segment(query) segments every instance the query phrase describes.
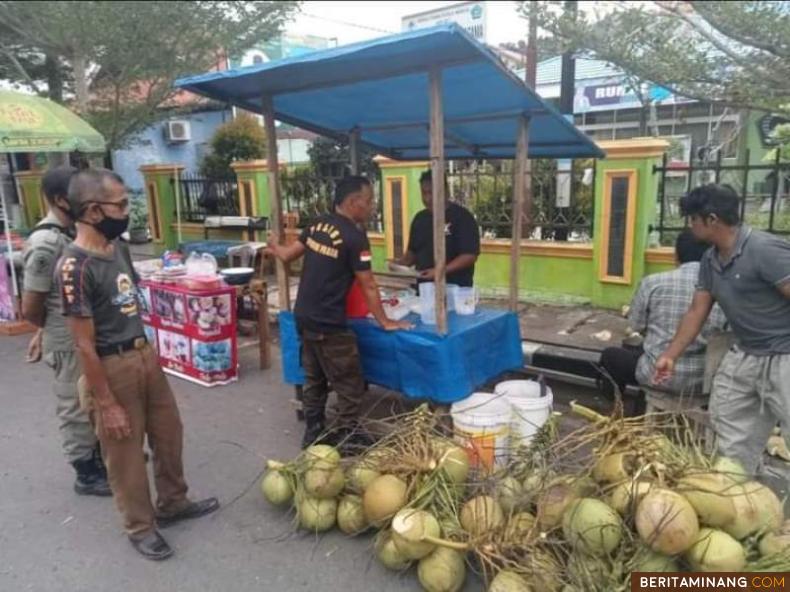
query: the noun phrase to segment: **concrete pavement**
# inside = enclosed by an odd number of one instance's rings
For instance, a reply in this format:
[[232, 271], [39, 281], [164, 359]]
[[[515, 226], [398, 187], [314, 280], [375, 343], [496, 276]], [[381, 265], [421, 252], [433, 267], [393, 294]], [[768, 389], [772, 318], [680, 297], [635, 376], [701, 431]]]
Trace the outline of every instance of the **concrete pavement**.
[[[282, 384], [276, 347], [274, 369], [258, 372], [256, 348], [242, 349], [242, 378], [238, 384], [209, 390], [171, 377], [185, 424], [185, 469], [193, 497], [217, 495], [224, 507], [216, 514], [169, 528], [164, 533], [177, 552], [174, 558], [160, 564], [141, 559], [124, 538], [112, 500], [77, 496], [71, 488], [74, 475], [61, 456], [48, 368], [41, 363], [32, 366], [23, 362], [27, 336], [0, 339], [0, 504], [0, 591], [71, 592], [243, 592], [318, 591], [379, 592], [420, 590], [414, 571], [402, 576], [387, 571], [372, 559], [372, 536], [349, 539], [337, 532], [319, 537], [293, 532], [290, 516], [265, 504], [257, 485], [266, 458], [289, 458], [297, 454], [302, 429], [291, 406], [292, 390]], [[471, 577], [466, 590], [481, 589]]]

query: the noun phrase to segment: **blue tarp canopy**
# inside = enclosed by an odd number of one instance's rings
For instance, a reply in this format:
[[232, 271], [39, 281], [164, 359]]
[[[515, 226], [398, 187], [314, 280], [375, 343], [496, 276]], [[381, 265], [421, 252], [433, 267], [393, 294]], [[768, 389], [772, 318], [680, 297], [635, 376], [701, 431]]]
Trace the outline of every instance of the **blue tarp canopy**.
[[446, 158], [514, 158], [519, 116], [529, 116], [529, 158], [567, 158], [602, 157], [603, 153], [596, 145], [506, 68], [494, 54], [454, 23], [404, 33], [252, 66], [188, 77], [176, 81], [177, 87], [254, 112], [262, 113], [262, 96], [272, 96], [275, 119], [339, 140], [346, 140], [353, 129], [358, 130], [360, 141], [388, 157], [403, 160], [429, 159], [429, 68], [441, 68]]

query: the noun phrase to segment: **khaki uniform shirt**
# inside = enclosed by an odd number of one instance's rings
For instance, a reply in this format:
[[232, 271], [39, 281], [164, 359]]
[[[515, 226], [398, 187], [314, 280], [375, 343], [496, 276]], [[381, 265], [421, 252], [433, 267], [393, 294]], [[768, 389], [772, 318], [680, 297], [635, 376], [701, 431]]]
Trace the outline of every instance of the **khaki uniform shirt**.
[[[72, 240], [63, 231], [53, 227], [33, 231], [26, 242], [23, 254], [24, 265], [23, 290], [48, 294], [46, 301], [46, 314], [42, 346], [44, 353], [72, 351], [74, 347], [71, 335], [65, 323], [65, 318], [62, 313], [59, 292], [54, 282], [54, 273], [56, 265], [64, 249]], [[39, 224], [52, 224], [60, 226], [58, 219], [50, 212]]]

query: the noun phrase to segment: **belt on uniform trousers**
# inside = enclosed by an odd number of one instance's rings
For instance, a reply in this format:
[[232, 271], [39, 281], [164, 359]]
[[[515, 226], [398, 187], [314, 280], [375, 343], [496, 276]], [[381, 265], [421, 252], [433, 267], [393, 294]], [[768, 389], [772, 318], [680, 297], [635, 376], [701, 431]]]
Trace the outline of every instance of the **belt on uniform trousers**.
[[99, 357], [104, 357], [121, 354], [128, 351], [142, 349], [147, 343], [146, 337], [141, 336], [123, 342], [102, 346], [97, 346], [96, 350]]

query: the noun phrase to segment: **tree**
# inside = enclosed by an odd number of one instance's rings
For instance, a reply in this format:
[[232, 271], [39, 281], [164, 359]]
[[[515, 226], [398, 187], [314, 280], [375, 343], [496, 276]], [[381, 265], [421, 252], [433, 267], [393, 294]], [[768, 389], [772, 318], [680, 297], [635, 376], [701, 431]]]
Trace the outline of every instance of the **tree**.
[[[703, 101], [718, 101], [734, 107], [787, 113], [790, 93], [790, 4], [780, 1], [656, 1], [609, 4], [602, 3], [575, 16], [563, 10], [560, 2], [541, 3], [541, 26], [558, 37], [571, 49], [589, 54], [618, 66], [635, 79], [654, 83], [682, 96]], [[521, 2], [520, 13], [527, 15], [527, 2]]]
[[277, 34], [283, 24], [298, 6], [298, 2], [168, 1], [46, 1], [40, 2], [0, 1], [0, 75], [14, 83], [28, 85], [41, 94], [61, 102], [70, 94], [74, 95], [76, 110], [104, 135], [110, 149], [122, 146], [135, 133], [158, 119], [157, 109], [169, 104], [178, 92], [172, 85], [176, 78], [214, 68], [228, 55], [234, 55]]
[[[313, 173], [316, 177], [333, 178], [341, 178], [350, 172], [350, 154], [348, 145], [339, 143], [329, 138], [319, 136], [308, 149], [308, 155]], [[378, 177], [378, 167], [373, 159], [377, 152], [360, 145], [360, 173], [375, 181]]]
[[208, 178], [229, 178], [235, 176], [231, 166], [232, 162], [260, 159], [266, 156], [266, 137], [263, 129], [254, 116], [241, 114], [233, 120], [218, 127], [211, 139], [212, 152], [206, 156], [201, 164], [201, 172]]

